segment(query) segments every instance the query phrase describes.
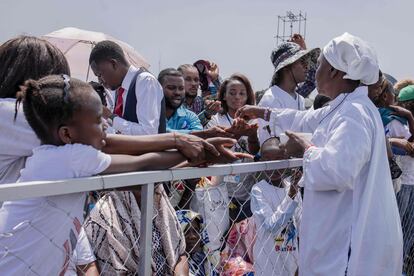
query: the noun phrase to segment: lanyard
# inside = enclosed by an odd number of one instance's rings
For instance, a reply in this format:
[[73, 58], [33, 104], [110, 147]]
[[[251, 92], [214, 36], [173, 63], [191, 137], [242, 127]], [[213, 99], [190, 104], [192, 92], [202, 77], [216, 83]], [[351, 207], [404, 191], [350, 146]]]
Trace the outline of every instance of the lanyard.
[[225, 115], [230, 125], [230, 128], [232, 126], [232, 122], [227, 112]]
[[300, 106], [299, 95], [297, 95], [297, 98], [298, 110], [300, 110]]

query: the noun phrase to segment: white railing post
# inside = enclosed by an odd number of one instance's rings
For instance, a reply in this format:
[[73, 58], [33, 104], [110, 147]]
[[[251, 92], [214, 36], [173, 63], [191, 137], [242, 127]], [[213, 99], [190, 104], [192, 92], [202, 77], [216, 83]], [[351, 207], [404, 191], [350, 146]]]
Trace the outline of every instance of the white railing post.
[[139, 269], [139, 276], [148, 276], [152, 275], [151, 261], [152, 259], [151, 252], [152, 254], [152, 225], [153, 215], [154, 187], [154, 183], [148, 183], [150, 184], [143, 185], [141, 189], [141, 219], [139, 247], [140, 254]]

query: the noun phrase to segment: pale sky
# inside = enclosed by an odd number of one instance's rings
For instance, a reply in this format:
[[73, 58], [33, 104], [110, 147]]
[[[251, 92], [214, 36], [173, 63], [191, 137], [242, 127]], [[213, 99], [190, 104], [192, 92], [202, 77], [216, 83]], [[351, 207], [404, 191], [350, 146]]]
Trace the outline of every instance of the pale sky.
[[302, 11], [307, 13], [307, 47], [322, 47], [331, 39], [346, 31], [369, 41], [377, 51], [382, 70], [398, 78], [414, 77], [414, 71], [412, 50], [414, 43], [412, 16], [414, 9], [414, 0], [359, 0], [332, 1], [313, 0], [203, 0], [150, 1], [128, 0], [72, 0], [68, 1], [54, 0], [0, 0], [0, 43], [20, 34], [42, 35], [66, 27], [74, 27], [107, 33], [130, 44], [150, 62], [152, 72], [157, 75], [160, 68], [173, 67], [186, 63], [192, 63], [199, 59], [210, 59], [219, 65], [222, 77], [227, 77], [237, 71], [249, 76], [255, 90], [265, 89], [269, 84], [273, 69], [269, 57], [276, 43], [277, 15], [284, 15], [289, 9], [295, 13]]

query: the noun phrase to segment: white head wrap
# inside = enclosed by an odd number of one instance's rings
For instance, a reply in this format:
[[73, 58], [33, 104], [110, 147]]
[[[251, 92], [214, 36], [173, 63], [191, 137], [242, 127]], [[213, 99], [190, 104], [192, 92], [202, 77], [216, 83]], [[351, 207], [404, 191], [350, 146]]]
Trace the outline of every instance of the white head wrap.
[[344, 33], [344, 34], [331, 40], [324, 48], [322, 53], [328, 62], [336, 69], [346, 73], [343, 79], [360, 80], [363, 84], [370, 85], [376, 83], [379, 78], [379, 67], [376, 53], [371, 46], [361, 39], [348, 33]]

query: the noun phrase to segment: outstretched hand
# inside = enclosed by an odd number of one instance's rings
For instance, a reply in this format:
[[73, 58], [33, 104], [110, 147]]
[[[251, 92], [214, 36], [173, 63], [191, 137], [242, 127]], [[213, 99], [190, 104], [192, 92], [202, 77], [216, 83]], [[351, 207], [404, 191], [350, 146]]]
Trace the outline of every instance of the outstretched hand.
[[205, 139], [219, 137], [233, 138], [234, 136], [235, 135], [231, 133], [226, 131], [224, 127], [218, 126], [213, 126], [213, 127], [203, 130], [197, 131], [193, 131], [191, 134]]
[[206, 112], [210, 115], [215, 115], [217, 113], [221, 110], [221, 102], [219, 101], [209, 100], [205, 100], [205, 112]]
[[249, 120], [259, 118], [264, 118], [264, 115], [266, 108], [252, 105], [245, 105], [237, 110], [236, 115], [236, 117], [243, 118], [241, 119]]
[[178, 151], [182, 153], [187, 160], [191, 163], [203, 162], [206, 157], [206, 152], [213, 156], [219, 156], [220, 152], [216, 148], [214, 145], [203, 139], [193, 135], [182, 134], [176, 133], [176, 146]]
[[237, 139], [241, 137], [242, 136], [247, 136], [249, 137], [256, 136], [258, 127], [257, 123], [253, 124], [248, 124], [245, 119], [239, 118], [235, 118], [231, 126], [231, 127], [226, 128], [225, 131], [234, 134], [235, 138]]
[[312, 143], [298, 134], [290, 131], [286, 131], [286, 134], [289, 138], [288, 142], [284, 145], [283, 146], [286, 152], [287, 156], [296, 157], [303, 157], [304, 151], [312, 145]]
[[225, 138], [217, 137], [218, 138], [213, 138], [207, 139], [208, 142], [215, 146], [216, 150], [218, 150], [220, 154], [219, 156], [209, 155], [207, 152], [206, 157], [207, 164], [208, 163], [231, 163], [240, 159], [245, 158], [253, 158], [253, 156], [249, 154], [243, 153], [239, 153], [233, 152], [230, 148], [234, 146], [236, 144], [237, 140], [229, 138]]
[[239, 160], [243, 158], [253, 158], [253, 156], [249, 154], [241, 153], [237, 153], [233, 152], [230, 148], [236, 144], [237, 140], [229, 138], [215, 137], [217, 138], [210, 138], [205, 141], [214, 146], [217, 151], [219, 155], [214, 154], [210, 151], [206, 151], [204, 156], [204, 160], [196, 162], [190, 162], [190, 166], [206, 166], [211, 164], [222, 163], [231, 163], [235, 161]]

